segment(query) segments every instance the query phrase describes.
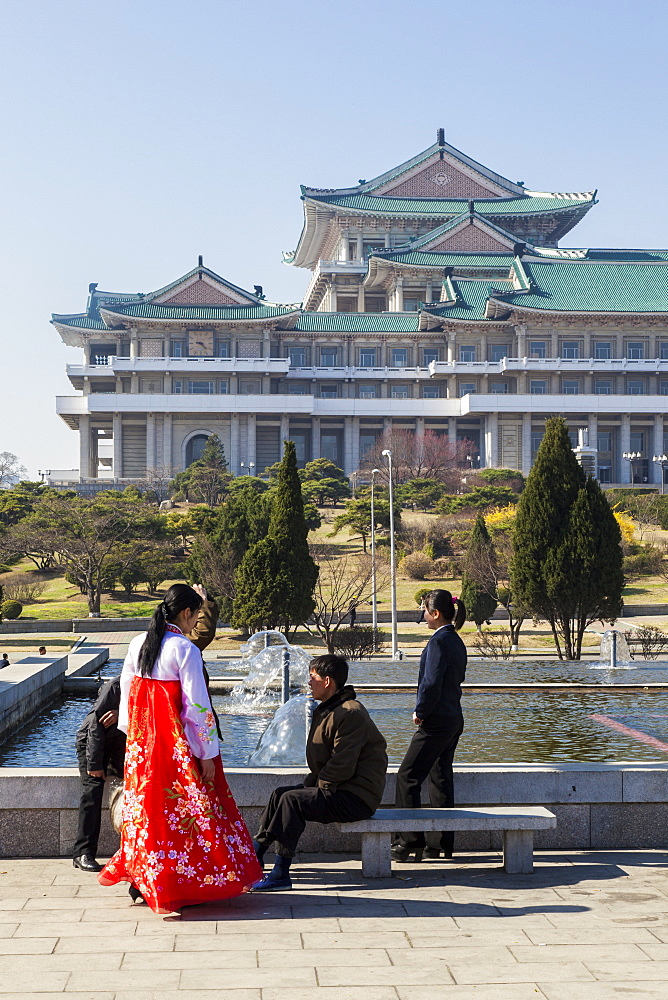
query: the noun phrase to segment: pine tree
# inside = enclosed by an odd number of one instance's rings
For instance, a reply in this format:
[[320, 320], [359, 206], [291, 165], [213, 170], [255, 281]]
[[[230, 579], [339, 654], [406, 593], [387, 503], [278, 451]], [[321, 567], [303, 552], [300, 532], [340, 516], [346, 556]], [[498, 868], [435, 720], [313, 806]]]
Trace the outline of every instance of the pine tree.
[[478, 628], [491, 617], [497, 606], [495, 595], [496, 580], [495, 569], [496, 558], [494, 547], [482, 514], [478, 514], [470, 539], [463, 570], [461, 596], [467, 610], [467, 616], [474, 621]]
[[614, 618], [618, 612], [622, 588], [620, 536], [615, 519], [597, 483], [587, 479], [572, 450], [565, 421], [560, 416], [547, 420], [546, 433], [518, 504], [513, 540], [514, 552], [511, 565], [511, 587], [515, 601], [535, 616], [550, 623], [558, 654], [562, 658], [561, 638], [567, 658], [579, 658], [584, 629], [592, 620]]
[[216, 434], [212, 434], [208, 438], [199, 459], [194, 464], [223, 471], [227, 470], [227, 464], [222, 443]]
[[233, 625], [255, 629], [275, 627], [288, 632], [308, 619], [315, 607], [313, 593], [318, 574], [318, 568], [309, 554], [303, 502], [294, 443], [287, 440], [278, 472], [276, 486], [271, 498], [271, 511], [267, 535], [251, 547], [246, 553], [235, 575], [236, 590], [232, 619]]

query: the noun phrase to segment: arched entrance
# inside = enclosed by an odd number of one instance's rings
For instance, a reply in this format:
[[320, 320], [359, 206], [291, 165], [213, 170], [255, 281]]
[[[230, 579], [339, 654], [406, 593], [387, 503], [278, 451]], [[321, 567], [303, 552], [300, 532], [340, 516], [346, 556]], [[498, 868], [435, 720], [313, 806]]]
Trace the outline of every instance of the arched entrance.
[[200, 433], [192, 436], [187, 442], [185, 452], [185, 464], [186, 468], [201, 457], [203, 451], [209, 436], [209, 435]]

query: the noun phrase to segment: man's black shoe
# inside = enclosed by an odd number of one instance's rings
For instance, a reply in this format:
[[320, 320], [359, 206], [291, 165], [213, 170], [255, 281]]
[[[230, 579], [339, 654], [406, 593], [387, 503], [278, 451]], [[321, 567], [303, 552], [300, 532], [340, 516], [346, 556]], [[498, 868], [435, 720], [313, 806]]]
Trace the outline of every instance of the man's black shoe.
[[73, 858], [73, 866], [83, 871], [92, 872], [96, 873], [102, 871], [103, 865], [99, 864], [95, 858], [95, 857], [88, 855], [83, 855]]

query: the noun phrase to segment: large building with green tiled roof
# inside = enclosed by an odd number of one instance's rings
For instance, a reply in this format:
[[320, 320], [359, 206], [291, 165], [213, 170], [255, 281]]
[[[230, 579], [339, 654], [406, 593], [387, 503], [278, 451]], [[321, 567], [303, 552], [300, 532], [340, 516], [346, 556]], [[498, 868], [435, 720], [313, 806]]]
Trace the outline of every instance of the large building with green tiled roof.
[[668, 402], [668, 251], [566, 248], [558, 244], [596, 202], [596, 192], [543, 192], [506, 179], [447, 144], [440, 128], [434, 146], [378, 177], [341, 190], [301, 187], [305, 223], [295, 251], [283, 255], [285, 262], [312, 272], [302, 304], [269, 304], [258, 285], [251, 294], [202, 264], [154, 292], [141, 295], [103, 292], [91, 284], [85, 312], [52, 316], [64, 343], [83, 348], [83, 364], [68, 365], [69, 378], [79, 395], [58, 398], [58, 413], [80, 436], [80, 478], [92, 484], [145, 478], [148, 469], [179, 471], [197, 456], [209, 433], [220, 435], [232, 471], [262, 470], [279, 457], [282, 439], [294, 439], [301, 462], [326, 456], [352, 474], [384, 433], [396, 429], [435, 433], [462, 443], [480, 465], [530, 469], [548, 415], [564, 414], [586, 464], [604, 483], [659, 482], [663, 471], [653, 460], [668, 450], [664, 419]]

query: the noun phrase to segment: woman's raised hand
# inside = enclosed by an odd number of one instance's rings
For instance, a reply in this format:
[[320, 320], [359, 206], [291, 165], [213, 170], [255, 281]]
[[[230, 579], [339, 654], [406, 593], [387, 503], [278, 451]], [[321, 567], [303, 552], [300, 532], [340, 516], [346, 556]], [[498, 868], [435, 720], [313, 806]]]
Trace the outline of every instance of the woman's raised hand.
[[215, 766], [213, 757], [208, 759], [199, 759], [199, 764], [202, 778], [205, 782], [212, 781], [215, 776]]

